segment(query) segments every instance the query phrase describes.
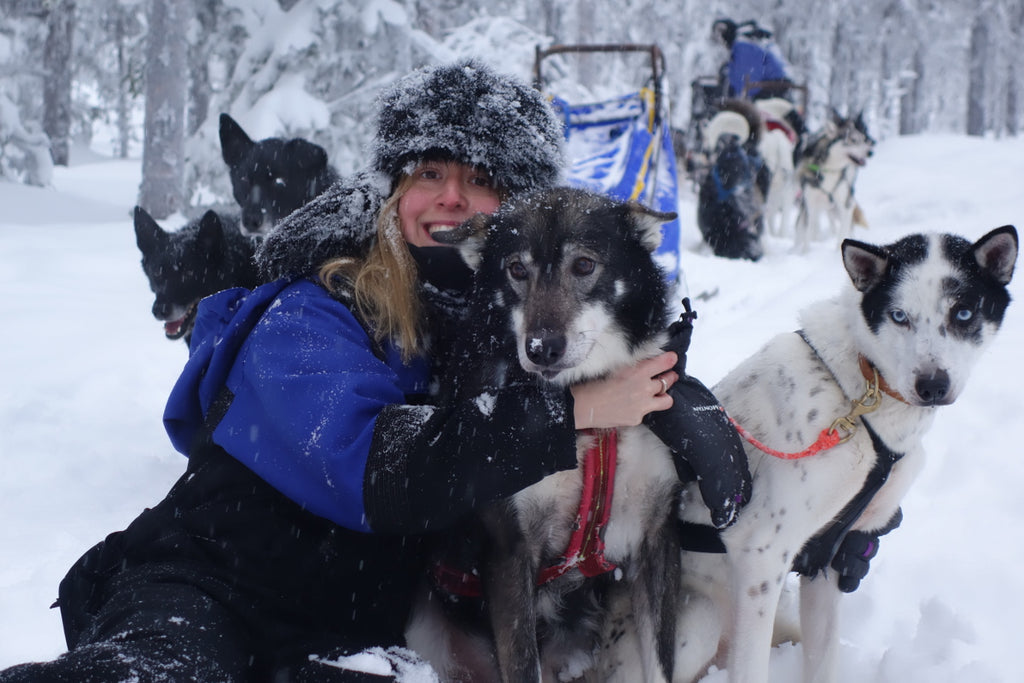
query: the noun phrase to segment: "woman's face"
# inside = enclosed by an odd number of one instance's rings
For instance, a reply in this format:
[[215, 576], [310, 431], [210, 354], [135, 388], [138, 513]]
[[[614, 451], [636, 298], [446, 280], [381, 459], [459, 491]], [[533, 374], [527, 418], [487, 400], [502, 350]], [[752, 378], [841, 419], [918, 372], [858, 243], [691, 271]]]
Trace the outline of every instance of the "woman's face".
[[409, 187], [399, 200], [398, 214], [404, 239], [409, 243], [418, 246], [440, 246], [431, 236], [432, 231], [451, 229], [477, 213], [493, 213], [500, 204], [499, 195], [490, 178], [483, 170], [467, 165], [453, 162], [429, 161], [420, 164], [412, 173]]

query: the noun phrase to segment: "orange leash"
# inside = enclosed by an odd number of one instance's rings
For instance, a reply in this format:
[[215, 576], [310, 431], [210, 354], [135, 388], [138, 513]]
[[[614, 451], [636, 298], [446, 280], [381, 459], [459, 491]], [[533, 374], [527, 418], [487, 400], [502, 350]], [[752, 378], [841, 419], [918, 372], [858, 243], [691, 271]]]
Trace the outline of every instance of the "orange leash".
[[834, 447], [852, 438], [858, 424], [856, 418], [874, 411], [879, 407], [881, 400], [880, 386], [885, 383], [879, 376], [877, 369], [868, 364], [871, 375], [861, 366], [866, 379], [865, 393], [858, 399], [853, 401], [850, 413], [833, 421], [831, 425], [822, 431], [814, 443], [802, 451], [787, 453], [770, 448], [751, 435], [735, 420], [731, 417], [728, 418], [739, 434], [756, 448], [774, 457], [787, 460], [793, 460], [811, 456]]

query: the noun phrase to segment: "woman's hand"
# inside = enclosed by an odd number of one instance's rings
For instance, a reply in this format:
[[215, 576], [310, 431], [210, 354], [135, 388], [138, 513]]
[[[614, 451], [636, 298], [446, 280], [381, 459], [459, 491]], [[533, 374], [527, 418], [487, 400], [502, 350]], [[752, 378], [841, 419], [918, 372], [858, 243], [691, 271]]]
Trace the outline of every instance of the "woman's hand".
[[574, 415], [576, 429], [622, 427], [639, 425], [646, 414], [652, 411], [666, 410], [672, 406], [674, 400], [665, 392], [678, 380], [678, 374], [672, 370], [678, 360], [674, 352], [666, 352], [623, 369], [606, 378], [571, 386], [575, 404]]

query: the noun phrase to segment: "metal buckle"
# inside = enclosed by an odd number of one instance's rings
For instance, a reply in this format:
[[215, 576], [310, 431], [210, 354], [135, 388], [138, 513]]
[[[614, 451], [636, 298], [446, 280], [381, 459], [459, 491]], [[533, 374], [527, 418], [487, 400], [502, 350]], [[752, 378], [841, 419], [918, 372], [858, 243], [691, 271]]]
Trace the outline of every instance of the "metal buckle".
[[858, 399], [853, 401], [850, 413], [833, 421], [828, 430], [830, 434], [842, 431], [844, 434], [837, 443], [844, 443], [853, 437], [857, 427], [856, 418], [874, 411], [878, 408], [881, 402], [881, 395], [877, 368], [872, 367], [873, 375], [872, 380], [866, 382], [865, 393]]

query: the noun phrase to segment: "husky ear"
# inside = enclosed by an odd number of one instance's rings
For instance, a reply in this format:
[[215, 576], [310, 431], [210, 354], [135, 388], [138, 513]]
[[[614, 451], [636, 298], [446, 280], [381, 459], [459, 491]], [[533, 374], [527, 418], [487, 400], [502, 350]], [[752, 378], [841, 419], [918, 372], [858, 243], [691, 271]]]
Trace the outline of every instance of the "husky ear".
[[168, 235], [142, 206], [135, 206], [133, 212], [134, 229], [138, 248], [144, 254], [150, 254], [159, 250], [168, 240]]
[[654, 252], [660, 245], [663, 237], [661, 228], [661, 224], [674, 220], [678, 215], [673, 212], [661, 212], [650, 209], [637, 202], [630, 201], [628, 205], [631, 216], [643, 246], [650, 252]]
[[254, 143], [237, 122], [225, 113], [221, 113], [219, 120], [219, 134], [222, 150], [222, 157], [226, 164], [232, 166], [242, 161], [245, 155]]
[[477, 271], [480, 265], [482, 249], [491, 224], [491, 216], [483, 213], [478, 213], [450, 231], [439, 232], [432, 235], [433, 239], [439, 243], [456, 247], [464, 261], [473, 271]]
[[220, 261], [225, 241], [222, 223], [217, 213], [209, 209], [201, 218], [199, 223], [198, 242], [204, 254], [209, 261]]
[[1008, 284], [1012, 277], [1018, 252], [1018, 237], [1015, 227], [1011, 225], [1006, 225], [991, 231], [974, 243], [973, 248], [975, 258], [980, 267], [1003, 285]]
[[846, 239], [842, 244], [842, 254], [844, 265], [855, 287], [859, 291], [864, 292], [872, 288], [882, 277], [885, 273], [888, 262], [888, 254], [884, 249], [876, 246], [850, 239]]
[[286, 158], [293, 161], [300, 169], [310, 172], [319, 172], [327, 167], [328, 161], [327, 151], [321, 146], [301, 138], [295, 138], [285, 142], [285, 152]]

